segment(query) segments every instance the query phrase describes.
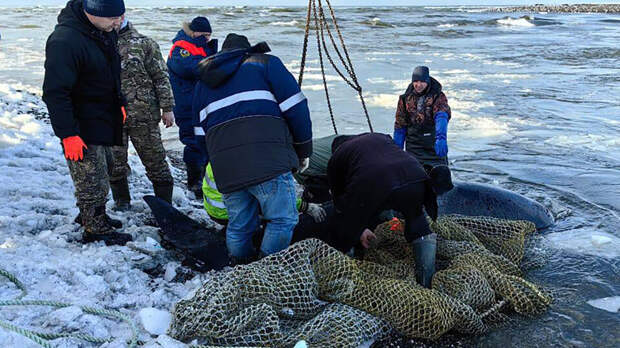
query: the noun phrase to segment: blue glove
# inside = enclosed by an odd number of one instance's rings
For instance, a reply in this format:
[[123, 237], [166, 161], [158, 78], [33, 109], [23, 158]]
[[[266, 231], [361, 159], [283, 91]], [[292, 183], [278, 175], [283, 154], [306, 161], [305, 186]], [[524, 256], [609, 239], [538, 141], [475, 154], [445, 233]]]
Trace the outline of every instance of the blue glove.
[[395, 129], [394, 132], [393, 138], [394, 142], [399, 148], [403, 149], [404, 147], [405, 140], [406, 134], [406, 128], [398, 128], [400, 129]]
[[434, 146], [436, 153], [439, 157], [445, 157], [448, 153], [447, 137], [448, 115], [446, 112], [438, 112], [435, 116], [435, 127], [436, 135], [435, 146]]

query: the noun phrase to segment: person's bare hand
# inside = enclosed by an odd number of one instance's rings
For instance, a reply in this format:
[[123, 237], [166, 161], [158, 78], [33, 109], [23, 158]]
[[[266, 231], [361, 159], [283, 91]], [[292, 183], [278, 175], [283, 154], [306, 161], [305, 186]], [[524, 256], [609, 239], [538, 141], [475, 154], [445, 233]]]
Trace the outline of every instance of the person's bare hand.
[[370, 230], [369, 229], [365, 229], [360, 237], [360, 241], [363, 247], [367, 249], [370, 247], [372, 241], [376, 239], [376, 235]]
[[167, 129], [173, 126], [175, 121], [174, 113], [171, 111], [167, 112], [164, 112], [162, 115], [162, 121]]

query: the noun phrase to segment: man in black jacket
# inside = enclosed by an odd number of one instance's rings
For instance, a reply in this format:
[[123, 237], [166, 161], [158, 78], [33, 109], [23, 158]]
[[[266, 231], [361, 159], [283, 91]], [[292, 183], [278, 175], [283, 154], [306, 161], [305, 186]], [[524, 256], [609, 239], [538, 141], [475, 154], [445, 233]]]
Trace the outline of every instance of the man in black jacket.
[[368, 133], [355, 136], [342, 136], [335, 138], [332, 144], [333, 155], [329, 161], [327, 171], [329, 184], [337, 212], [333, 225], [330, 244], [342, 251], [347, 251], [356, 244], [360, 244], [367, 249], [375, 236], [372, 231], [376, 226], [375, 217], [383, 211], [391, 209], [401, 213], [405, 219], [405, 237], [413, 246], [416, 268], [416, 278], [421, 285], [429, 288], [435, 265], [436, 236], [430, 229], [423, 211], [423, 207], [434, 221], [437, 217], [437, 208], [436, 195], [430, 179], [422, 166], [413, 155], [398, 148], [390, 136], [378, 133]]
[[80, 213], [78, 218], [84, 227], [83, 242], [104, 241], [107, 245], [118, 244], [122, 245], [131, 240], [131, 235], [115, 232], [114, 227], [121, 227], [119, 220], [111, 220], [104, 209], [109, 189], [106, 161], [110, 146], [122, 144], [122, 128], [124, 121], [124, 100], [120, 86], [120, 59], [117, 47], [117, 34], [114, 29], [119, 27], [125, 10], [123, 0], [70, 0], [58, 16], [58, 24], [48, 39], [46, 46], [45, 77], [43, 87], [43, 99], [47, 105], [53, 130], [62, 141], [63, 149], [75, 187], [75, 193]]

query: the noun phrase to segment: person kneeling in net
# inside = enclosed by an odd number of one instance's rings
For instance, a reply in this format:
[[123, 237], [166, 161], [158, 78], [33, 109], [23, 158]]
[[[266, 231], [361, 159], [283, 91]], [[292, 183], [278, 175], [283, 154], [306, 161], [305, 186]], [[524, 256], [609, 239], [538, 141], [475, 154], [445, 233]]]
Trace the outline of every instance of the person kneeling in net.
[[332, 228], [331, 245], [344, 252], [359, 244], [367, 249], [376, 237], [372, 231], [376, 226], [375, 217], [385, 210], [393, 210], [403, 215], [405, 222], [405, 238], [413, 247], [416, 269], [416, 280], [423, 286], [429, 288], [435, 269], [436, 235], [430, 230], [423, 208], [434, 221], [438, 216], [437, 195], [443, 192], [443, 187], [433, 187], [431, 179], [414, 156], [400, 149], [387, 134], [367, 133], [355, 136], [342, 136], [335, 138], [332, 144], [332, 156], [328, 163], [327, 172], [328, 180], [336, 211]]

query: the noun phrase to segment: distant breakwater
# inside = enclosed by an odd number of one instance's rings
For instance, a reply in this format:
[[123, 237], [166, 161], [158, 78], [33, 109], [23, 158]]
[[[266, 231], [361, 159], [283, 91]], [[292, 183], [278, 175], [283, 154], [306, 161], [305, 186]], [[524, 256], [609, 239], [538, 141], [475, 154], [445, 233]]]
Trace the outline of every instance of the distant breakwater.
[[616, 14], [620, 13], [620, 4], [573, 4], [553, 5], [549, 5], [535, 4], [537, 5], [526, 6], [502, 7], [492, 8], [488, 10], [491, 12], [504, 12], [508, 13], [517, 12], [534, 12], [541, 13], [539, 12], [556, 13], [603, 13]]

